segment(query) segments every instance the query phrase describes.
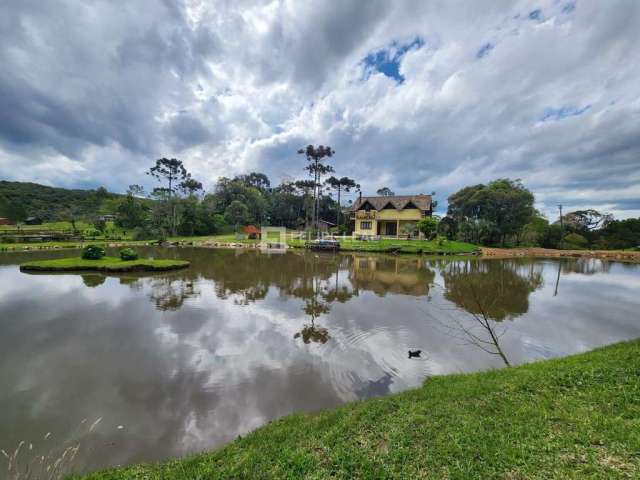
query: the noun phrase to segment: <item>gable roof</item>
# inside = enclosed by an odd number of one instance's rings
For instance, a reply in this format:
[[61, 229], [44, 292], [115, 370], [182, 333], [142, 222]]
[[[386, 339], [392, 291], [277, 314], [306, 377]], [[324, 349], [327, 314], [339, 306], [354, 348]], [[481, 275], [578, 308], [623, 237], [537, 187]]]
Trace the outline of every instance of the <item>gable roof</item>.
[[431, 195], [407, 195], [403, 196], [377, 196], [361, 197], [354, 202], [351, 208], [352, 211], [356, 211], [367, 202], [371, 204], [377, 211], [382, 210], [389, 202], [398, 210], [404, 209], [407, 204], [412, 203], [420, 210], [430, 210], [431, 208], [432, 199]]

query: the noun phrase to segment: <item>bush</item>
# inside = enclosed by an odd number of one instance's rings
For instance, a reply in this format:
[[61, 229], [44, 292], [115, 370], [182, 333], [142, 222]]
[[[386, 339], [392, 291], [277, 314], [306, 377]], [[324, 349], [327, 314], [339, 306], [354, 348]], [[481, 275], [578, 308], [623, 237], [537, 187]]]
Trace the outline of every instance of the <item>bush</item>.
[[132, 239], [137, 241], [138, 240], [155, 240], [164, 241], [167, 237], [166, 233], [163, 229], [159, 228], [140, 227], [136, 227], [132, 233]]
[[437, 230], [438, 222], [436, 218], [429, 216], [424, 218], [417, 222], [417, 228], [429, 241], [435, 236]]
[[575, 233], [570, 233], [564, 237], [564, 241], [563, 243], [565, 248], [572, 249], [585, 249], [588, 245], [588, 240], [583, 236], [579, 234]]
[[120, 259], [124, 261], [137, 260], [139, 257], [137, 252], [130, 248], [125, 248], [120, 251]]
[[82, 254], [82, 259], [93, 260], [98, 260], [105, 256], [104, 248], [96, 245], [88, 245], [83, 249]]

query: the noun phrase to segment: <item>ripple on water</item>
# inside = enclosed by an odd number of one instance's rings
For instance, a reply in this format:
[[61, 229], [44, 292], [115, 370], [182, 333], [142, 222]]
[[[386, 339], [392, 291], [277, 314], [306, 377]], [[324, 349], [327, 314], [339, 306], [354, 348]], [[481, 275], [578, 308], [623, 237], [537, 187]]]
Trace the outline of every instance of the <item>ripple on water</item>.
[[[332, 339], [324, 354], [329, 366], [330, 379], [337, 392], [345, 399], [360, 398], [388, 392], [394, 384], [393, 390], [419, 385], [431, 373], [428, 356], [424, 351], [422, 357], [408, 359], [408, 348], [414, 348], [415, 337], [407, 328], [379, 326], [371, 329], [358, 331], [334, 328]], [[386, 385], [386, 391], [379, 390]]]

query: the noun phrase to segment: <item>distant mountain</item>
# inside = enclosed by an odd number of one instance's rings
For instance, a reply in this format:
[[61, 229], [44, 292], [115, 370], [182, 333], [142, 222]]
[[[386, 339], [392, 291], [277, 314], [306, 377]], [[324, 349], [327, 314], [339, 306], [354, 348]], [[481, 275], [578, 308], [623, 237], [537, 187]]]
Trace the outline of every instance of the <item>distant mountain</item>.
[[19, 221], [31, 216], [38, 217], [45, 221], [57, 221], [68, 220], [72, 215], [77, 218], [89, 217], [104, 214], [112, 214], [116, 213], [118, 202], [124, 195], [110, 193], [103, 187], [93, 190], [70, 189], [50, 187], [34, 183], [0, 181], [0, 217], [4, 217]]

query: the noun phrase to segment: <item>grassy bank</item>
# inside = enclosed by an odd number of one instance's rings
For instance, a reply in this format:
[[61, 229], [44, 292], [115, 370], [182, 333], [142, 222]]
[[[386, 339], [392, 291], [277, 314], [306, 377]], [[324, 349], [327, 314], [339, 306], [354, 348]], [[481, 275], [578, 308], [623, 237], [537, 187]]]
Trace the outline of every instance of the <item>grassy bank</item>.
[[[479, 252], [479, 248], [472, 244], [462, 242], [446, 240], [440, 242], [436, 241], [418, 240], [394, 239], [385, 239], [373, 241], [364, 241], [348, 239], [344, 240], [340, 239], [340, 249], [344, 251], [387, 252], [437, 254], [466, 254]], [[289, 245], [298, 248], [302, 248], [305, 244], [305, 240], [289, 240]]]
[[640, 474], [640, 341], [615, 345], [576, 356], [477, 374], [436, 377], [427, 380], [423, 387], [403, 393], [351, 404], [322, 413], [292, 415], [270, 424], [216, 451], [160, 464], [140, 465], [94, 473], [84, 478], [94, 480], [155, 479], [274, 478], [444, 478], [461, 479], [638, 478]]
[[19, 266], [22, 271], [30, 271], [39, 272], [46, 271], [50, 272], [71, 271], [96, 271], [117, 273], [118, 272], [149, 271], [165, 271], [188, 267], [190, 262], [181, 260], [147, 259], [130, 260], [124, 261], [119, 258], [113, 257], [104, 257], [98, 260], [88, 260], [77, 257], [78, 258], [68, 258], [28, 262]]

